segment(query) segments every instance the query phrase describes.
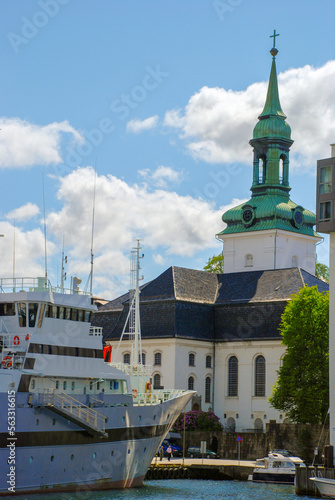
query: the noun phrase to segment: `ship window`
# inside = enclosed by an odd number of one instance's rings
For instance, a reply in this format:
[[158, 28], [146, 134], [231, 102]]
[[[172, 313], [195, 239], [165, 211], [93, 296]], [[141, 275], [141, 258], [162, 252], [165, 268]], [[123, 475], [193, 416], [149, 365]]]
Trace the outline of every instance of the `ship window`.
[[237, 356], [231, 356], [228, 362], [228, 396], [229, 396], [233, 397], [238, 396], [238, 361], [236, 357]]
[[59, 382], [57, 379], [56, 384], [56, 389], [59, 389]]
[[50, 459], [52, 463], [54, 460], [54, 455], [51, 455]]
[[188, 390], [194, 390], [194, 377], [192, 376], [191, 375], [188, 379]]
[[18, 303], [18, 307], [19, 325], [21, 327], [26, 327], [26, 304], [24, 303]]
[[66, 390], [67, 388], [67, 381], [65, 381], [67, 380], [63, 381], [63, 390]]
[[93, 381], [90, 381], [89, 386], [89, 387], [92, 392], [93, 388]]
[[91, 311], [85, 311], [85, 320], [86, 322], [90, 322], [91, 320]]
[[261, 355], [257, 356], [257, 357], [255, 361], [255, 396], [262, 397], [266, 396], [265, 395], [265, 369], [266, 371], [265, 362], [265, 358]]
[[70, 320], [71, 318], [71, 308], [66, 308], [65, 311], [65, 318], [66, 320]]
[[162, 354], [160, 352], [156, 352], [154, 356], [154, 365], [156, 365], [160, 366], [161, 364], [162, 358]]
[[52, 311], [51, 313], [51, 317], [53, 318], [57, 318], [57, 306], [51, 306]]
[[72, 381], [71, 385], [71, 389], [74, 390], [75, 388], [75, 381]]
[[31, 383], [31, 388], [34, 389], [35, 387], [35, 380], [33, 379]]
[[71, 312], [71, 320], [76, 321], [77, 321], [78, 314], [76, 313], [78, 313], [77, 309], [73, 308]]
[[74, 454], [71, 454], [71, 459], [73, 462], [74, 458]]
[[82, 322], [83, 320], [84, 322], [84, 311], [82, 310], [78, 310], [78, 321]]
[[96, 387], [97, 387], [97, 391], [99, 391], [100, 387], [100, 383], [98, 380]]
[[2, 303], [4, 304], [0, 304], [0, 316], [11, 316], [15, 315], [15, 307], [14, 303]]
[[35, 324], [37, 315], [38, 307], [38, 303], [29, 303], [28, 309], [29, 313], [29, 327], [35, 327]]
[[64, 319], [65, 308], [61, 306], [60, 305], [58, 313], [59, 315], [59, 319]]
[[41, 328], [44, 314], [45, 309], [46, 305], [45, 304], [41, 304], [40, 309], [39, 315], [38, 319], [37, 328]]

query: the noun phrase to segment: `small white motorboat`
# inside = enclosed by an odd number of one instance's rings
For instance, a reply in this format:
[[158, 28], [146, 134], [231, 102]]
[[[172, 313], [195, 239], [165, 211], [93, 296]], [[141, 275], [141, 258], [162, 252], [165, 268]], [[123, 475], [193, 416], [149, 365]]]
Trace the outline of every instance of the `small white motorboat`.
[[294, 484], [296, 468], [296, 464], [303, 464], [303, 460], [297, 457], [287, 453], [283, 454], [274, 452], [269, 452], [268, 456], [261, 459], [256, 460], [256, 466], [254, 469], [252, 474], [249, 479], [255, 482], [273, 483]]
[[335, 479], [326, 478], [318, 477], [311, 477], [310, 480], [314, 482], [318, 490], [322, 497], [323, 498], [328, 498], [335, 499]]

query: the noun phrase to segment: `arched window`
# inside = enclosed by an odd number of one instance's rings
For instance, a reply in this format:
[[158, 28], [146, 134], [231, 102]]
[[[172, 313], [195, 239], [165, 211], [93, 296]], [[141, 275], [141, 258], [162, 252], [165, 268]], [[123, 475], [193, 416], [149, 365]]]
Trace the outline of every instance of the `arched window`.
[[257, 418], [254, 423], [254, 430], [257, 432], [262, 432], [263, 430], [263, 421], [259, 418]]
[[188, 390], [194, 390], [194, 377], [192, 376], [191, 375], [188, 379]]
[[123, 363], [126, 364], [130, 364], [130, 355], [131, 354], [128, 353], [124, 354], [123, 359]]
[[207, 357], [206, 355], [206, 368], [211, 368], [212, 366], [212, 358], [209, 354]]
[[154, 389], [158, 389], [161, 388], [161, 378], [160, 374], [155, 374], [153, 379]]
[[238, 361], [236, 357], [237, 356], [232, 356], [229, 358], [228, 365], [228, 396], [238, 396]]
[[266, 373], [265, 360], [264, 356], [260, 355], [256, 357], [255, 364], [255, 396], [262, 397], [266, 396], [265, 395], [265, 377]]
[[[142, 365], [145, 365], [146, 363], [146, 354], [142, 352], [142, 356], [139, 353], [139, 361], [140, 365], [142, 362]], [[142, 361], [141, 359], [142, 358]]]
[[235, 432], [235, 425], [236, 427], [235, 419], [231, 417], [229, 417], [227, 421], [226, 430], [228, 432]]
[[251, 254], [247, 254], [245, 258], [245, 266], [248, 267], [253, 267], [253, 255]]
[[294, 268], [298, 267], [298, 256], [294, 255], [292, 258], [292, 267]]
[[205, 403], [210, 403], [211, 399], [211, 379], [210, 377], [206, 377], [205, 382]]
[[154, 355], [154, 365], [156, 365], [160, 366], [161, 364], [162, 358], [162, 354], [160, 352], [156, 352]]
[[264, 157], [260, 157], [259, 160], [259, 184], [264, 184], [266, 181], [266, 158]]
[[195, 365], [195, 355], [194, 353], [190, 353], [189, 356], [189, 366], [190, 366], [194, 367]]

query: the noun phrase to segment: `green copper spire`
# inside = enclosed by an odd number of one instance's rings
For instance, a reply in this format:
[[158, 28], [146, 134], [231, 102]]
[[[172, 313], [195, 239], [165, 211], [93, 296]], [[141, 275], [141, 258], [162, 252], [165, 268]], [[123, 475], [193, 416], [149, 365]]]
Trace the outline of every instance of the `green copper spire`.
[[278, 51], [275, 45], [277, 34], [274, 30], [273, 39], [273, 46], [270, 52], [272, 56], [272, 64], [266, 99], [263, 111], [259, 116], [250, 143], [253, 149], [253, 180], [251, 188], [252, 195], [250, 200], [242, 205], [232, 208], [223, 214], [222, 219], [228, 226], [218, 236], [231, 233], [241, 233], [272, 229], [280, 229], [310, 235], [315, 235], [313, 228], [315, 221], [314, 214], [291, 201], [289, 197], [289, 156], [290, 148], [293, 143], [290, 126], [285, 122], [286, 117], [281, 108], [279, 97], [276, 67], [276, 57]]

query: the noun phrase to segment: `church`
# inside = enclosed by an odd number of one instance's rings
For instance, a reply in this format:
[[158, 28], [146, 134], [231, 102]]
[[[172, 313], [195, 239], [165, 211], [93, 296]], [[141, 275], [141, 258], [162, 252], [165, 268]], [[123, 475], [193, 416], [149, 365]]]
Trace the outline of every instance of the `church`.
[[[292, 145], [291, 130], [280, 104], [276, 68], [275, 34], [271, 52], [272, 64], [264, 108], [254, 128], [250, 144], [253, 150], [253, 173], [250, 200], [223, 213], [222, 219], [226, 226], [216, 237], [223, 241], [224, 274], [217, 274], [172, 266], [155, 279], [141, 287], [140, 306], [142, 341], [142, 363], [152, 365], [153, 388], [180, 388], [196, 390], [196, 394], [187, 409], [214, 410], [227, 431], [262, 431], [270, 420], [280, 423], [286, 421], [285, 413], [275, 410], [268, 402], [285, 351], [278, 329], [283, 311], [291, 296], [305, 286], [317, 286], [320, 292], [328, 290], [328, 285], [315, 277], [316, 247], [321, 238], [314, 230], [315, 214], [290, 200], [289, 171], [289, 152]], [[129, 295], [126, 294], [98, 308], [93, 321], [94, 325], [103, 327], [104, 341], [116, 348], [126, 320], [129, 308]], [[130, 344], [123, 340], [116, 362], [130, 362]]]

